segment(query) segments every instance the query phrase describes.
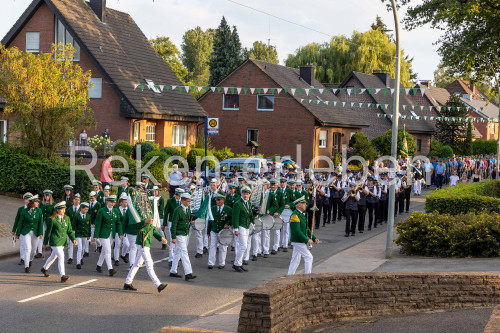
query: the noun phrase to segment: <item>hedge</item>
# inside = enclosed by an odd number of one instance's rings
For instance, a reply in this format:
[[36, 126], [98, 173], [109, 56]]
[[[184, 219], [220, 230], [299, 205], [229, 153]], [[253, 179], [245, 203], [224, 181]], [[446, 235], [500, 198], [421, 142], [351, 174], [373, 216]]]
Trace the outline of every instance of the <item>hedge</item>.
[[[195, 169], [196, 167], [196, 157], [199, 156], [202, 160], [205, 156], [205, 151], [204, 149], [196, 148], [192, 148], [188, 154], [187, 157], [187, 161], [190, 169]], [[208, 161], [209, 168], [212, 168], [215, 164], [212, 160]], [[207, 153], [208, 156], [213, 156], [213, 152], [209, 151]]]
[[[22, 194], [29, 191], [34, 194], [42, 195], [44, 189], [49, 189], [53, 191], [53, 195], [56, 201], [61, 200], [64, 192], [64, 185], [70, 184], [70, 166], [58, 159], [49, 159], [29, 156], [24, 150], [12, 147], [8, 144], [0, 144], [0, 191], [16, 193]], [[74, 193], [81, 193], [83, 201], [88, 198], [88, 194], [92, 189], [92, 184], [85, 171], [78, 169], [75, 173]]]
[[456, 215], [433, 213], [414, 212], [410, 217], [401, 222], [397, 226], [397, 231], [399, 235], [395, 242], [401, 246], [401, 252], [408, 255], [416, 255], [450, 257], [450, 256], [463, 257], [470, 256], [491, 257], [500, 255], [500, 214], [496, 213], [482, 213], [478, 214], [472, 213]]
[[[127, 163], [129, 168], [129, 172], [117, 172], [114, 168], [125, 168], [121, 161], [115, 160], [112, 159], [111, 163], [113, 170], [113, 179], [119, 179], [123, 176], [129, 178], [129, 184], [136, 185], [136, 179], [137, 161], [133, 159], [128, 156], [122, 151], [116, 151], [113, 156], [120, 156], [125, 159]], [[139, 163], [141, 167], [143, 165], [143, 161]]]
[[500, 181], [484, 181], [480, 183], [459, 184], [454, 187], [450, 187], [435, 191], [426, 197], [425, 208], [426, 212], [437, 212], [441, 214], [451, 214], [449, 215], [465, 214], [471, 212], [495, 212], [500, 213]]
[[153, 143], [149, 142], [139, 142], [134, 145], [132, 153], [132, 158], [136, 160], [137, 158], [136, 154], [137, 152], [137, 146], [140, 145], [141, 147], [141, 160], [144, 160], [146, 154], [150, 152], [150, 151], [157, 150], [157, 149]]
[[126, 155], [130, 157], [132, 152], [133, 148], [128, 142], [124, 141], [119, 141], [121, 142], [116, 143], [113, 149], [116, 152], [121, 151], [125, 153]]
[[143, 162], [145, 166], [154, 156], [158, 156], [154, 162], [148, 167], [149, 172], [154, 176], [157, 182], [161, 184], [161, 183], [166, 182], [163, 172], [163, 170], [166, 160], [170, 157], [167, 153], [160, 151], [155, 150], [146, 154], [146, 155]]
[[172, 156], [181, 156], [181, 151], [175, 148], [171, 147], [163, 147], [165, 148], [161, 148], [160, 151], [165, 152], [167, 155]]

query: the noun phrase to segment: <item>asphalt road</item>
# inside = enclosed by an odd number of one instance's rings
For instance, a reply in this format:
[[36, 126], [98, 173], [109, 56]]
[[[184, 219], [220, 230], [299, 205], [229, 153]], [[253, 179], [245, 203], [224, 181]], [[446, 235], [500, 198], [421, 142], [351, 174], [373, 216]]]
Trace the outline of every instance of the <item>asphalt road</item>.
[[[160, 244], [156, 243], [152, 250], [152, 256], [155, 261], [155, 270], [160, 280], [170, 285], [162, 294], [158, 294], [155, 287], [148, 276], [145, 268], [140, 269], [133, 283], [139, 290], [135, 292], [121, 290], [128, 271], [128, 265], [121, 262], [116, 276], [110, 277], [105, 273], [100, 274], [95, 271], [98, 253], [91, 252], [90, 257], [84, 259], [82, 270], [77, 270], [74, 264], [66, 266], [66, 274], [72, 278], [65, 284], [60, 284], [56, 261], [50, 269], [51, 276], [47, 278], [43, 277], [40, 271], [45, 259], [35, 259], [30, 274], [25, 274], [23, 267], [17, 265], [18, 259], [12, 259], [0, 262], [0, 314], [2, 326], [0, 332], [90, 332], [95, 331], [150, 332], [168, 325], [181, 326], [201, 316], [221, 312], [235, 305], [241, 299], [243, 292], [273, 278], [286, 275], [291, 255], [291, 249], [288, 253], [280, 252], [265, 259], [261, 258], [256, 262], [250, 262], [247, 273], [237, 273], [231, 269], [231, 261], [234, 257], [234, 252], [228, 251], [225, 269], [207, 270], [208, 254], [199, 259], [194, 258], [194, 240], [192, 236], [189, 251], [194, 273], [199, 277], [189, 282], [175, 278], [170, 278], [168, 265], [166, 259], [168, 252], [160, 250]], [[338, 253], [386, 230], [385, 226], [348, 238], [343, 237], [345, 222], [341, 221], [315, 231], [316, 236], [322, 241], [312, 249], [315, 266], [321, 265], [321, 262]], [[412, 210], [423, 210], [423, 199], [412, 203]], [[183, 274], [180, 264], [179, 274]], [[303, 262], [299, 268], [303, 270]], [[106, 264], [102, 270], [106, 272]]]

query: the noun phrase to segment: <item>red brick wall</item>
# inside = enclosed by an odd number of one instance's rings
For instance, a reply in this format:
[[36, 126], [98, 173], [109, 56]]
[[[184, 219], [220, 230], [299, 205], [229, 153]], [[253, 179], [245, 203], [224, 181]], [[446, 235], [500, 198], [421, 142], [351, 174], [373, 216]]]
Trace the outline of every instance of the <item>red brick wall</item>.
[[[247, 139], [247, 129], [259, 129], [259, 135], [258, 139], [260, 146], [257, 152], [269, 156], [276, 154], [289, 155], [296, 159], [296, 144], [302, 144], [302, 166], [308, 165], [313, 155], [313, 134], [315, 119], [303, 106], [289, 95], [275, 93], [275, 99], [274, 112], [256, 111], [257, 101], [257, 91], [252, 95], [249, 90], [246, 95], [242, 93], [239, 98], [239, 110], [222, 110], [223, 100], [223, 93], [209, 93], [199, 101], [210, 117], [219, 117], [220, 135], [211, 137], [211, 142], [216, 149], [228, 147], [235, 153], [250, 153], [250, 147], [246, 147]], [[221, 85], [228, 87], [257, 87], [280, 88], [277, 84], [252, 63], [247, 63], [225, 80]]]

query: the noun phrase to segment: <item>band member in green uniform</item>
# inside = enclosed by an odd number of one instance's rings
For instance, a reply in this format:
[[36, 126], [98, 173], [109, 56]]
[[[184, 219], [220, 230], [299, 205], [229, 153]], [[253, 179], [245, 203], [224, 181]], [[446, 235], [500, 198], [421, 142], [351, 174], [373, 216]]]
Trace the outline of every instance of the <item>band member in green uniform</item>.
[[20, 239], [24, 249], [24, 258], [25, 272], [30, 274], [30, 268], [35, 255], [36, 250], [38, 246], [38, 242], [43, 236], [43, 217], [42, 210], [38, 207], [40, 201], [37, 194], [28, 199], [29, 201], [27, 208], [22, 211], [17, 225], [16, 238]]
[[[95, 225], [95, 221], [98, 212], [101, 207], [101, 204], [99, 203], [97, 198], [98, 196], [97, 192], [93, 191], [89, 193], [89, 213], [91, 220], [91, 239], [95, 238], [94, 237]], [[98, 239], [96, 243], [95, 242], [96, 248], [96, 252], [98, 248], [102, 248]], [[87, 247], [84, 257], [87, 257], [89, 251]]]
[[229, 193], [226, 197], [225, 204], [226, 205], [232, 208], [235, 202], [239, 200], [240, 198], [240, 197], [237, 193], [238, 186], [230, 183], [228, 186], [229, 188]]
[[[168, 232], [170, 245], [169, 252], [169, 264], [171, 268], [174, 255], [176, 245], [172, 241], [172, 237], [171, 230], [173, 213], [176, 208], [180, 206], [181, 202], [181, 196], [184, 192], [184, 190], [180, 188], [176, 188], [175, 193], [173, 197], [168, 199], [165, 208], [163, 217], [164, 217], [162, 229], [165, 233], [165, 227], [168, 227]], [[166, 244], [161, 248], [166, 251]]]
[[142, 178], [142, 182], [144, 183], [144, 188], [147, 190], [152, 190], [153, 188], [153, 183], [152, 183], [150, 178], [149, 175], [145, 174], [143, 174], [141, 178]]
[[[43, 217], [43, 231], [45, 234], [47, 220], [54, 214], [54, 213], [53, 191], [47, 189], [43, 191], [43, 198], [41, 203], [39, 207], [42, 211]], [[41, 258], [42, 254], [43, 240], [42, 240], [38, 242], [38, 246], [37, 253], [34, 258]]]
[[219, 244], [217, 236], [220, 231], [224, 229], [229, 229], [232, 225], [231, 217], [232, 215], [232, 208], [225, 205], [225, 196], [219, 193], [218, 192], [215, 196], [216, 205], [211, 208], [214, 220], [209, 223], [209, 228], [207, 228], [207, 233], [209, 234], [210, 244], [208, 264], [208, 268], [213, 270], [216, 260], [217, 247], [219, 251], [219, 264], [218, 268], [221, 269], [225, 267], [225, 263], [227, 252], [227, 246]]
[[73, 243], [73, 244], [77, 245], [74, 232], [73, 232], [70, 220], [65, 214], [66, 202], [63, 201], [55, 205], [55, 212], [47, 226], [47, 231], [44, 237], [44, 251], [46, 245], [51, 246], [52, 252], [47, 260], [41, 270], [45, 277], [49, 277], [48, 270], [57, 258], [58, 260], [58, 267], [62, 283], [66, 282], [70, 278], [65, 274], [64, 251], [64, 247], [67, 242], [68, 236]]
[[240, 200], [234, 204], [232, 215], [232, 221], [234, 233], [238, 238], [233, 268], [236, 272], [247, 271], [247, 269], [243, 267], [243, 261], [248, 247], [249, 235], [249, 227], [251, 222], [253, 222], [253, 214], [249, 200], [251, 192], [251, 189], [247, 186], [243, 186], [241, 189], [241, 200]]
[[66, 207], [69, 207], [73, 202], [73, 186], [69, 185], [65, 185], [64, 188], [64, 194], [63, 199], [66, 203]]
[[82, 257], [83, 258], [85, 246], [90, 240], [91, 232], [91, 220], [89, 212], [89, 204], [85, 202], [80, 204], [80, 211], [73, 216], [72, 227], [75, 233], [75, 237], [77, 242], [77, 252], [76, 257], [77, 263], [76, 268], [80, 270], [83, 263]]
[[[12, 235], [13, 236], [17, 235], [16, 234], [17, 228], [22, 211], [27, 208], [28, 204], [29, 204], [29, 200], [33, 195], [32, 193], [28, 192], [23, 195], [24, 205], [24, 206], [19, 207], [16, 215], [12, 230], [11, 229]], [[24, 257], [25, 249], [23, 243], [21, 243], [20, 246], [20, 260], [18, 264], [19, 265], [24, 265]]]
[[94, 180], [93, 183], [93, 190], [96, 194], [96, 195], [97, 200], [100, 204], [105, 202], [103, 200], [104, 196], [104, 193], [102, 188], [102, 184], [100, 181], [96, 180]]
[[[158, 221], [158, 225], [160, 225], [160, 226], [157, 230], [160, 234], [162, 237], [166, 238], [166, 236], [162, 228], [164, 219], [164, 210], [165, 202], [163, 198], [160, 193], [159, 187], [158, 186], [154, 186], [152, 196], [149, 198], [154, 206], [156, 202], [156, 204], [154, 214], [153, 223], [157, 217]], [[162, 250], [163, 248], [166, 244], [162, 244]]]
[[136, 222], [130, 212], [130, 209], [128, 209], [122, 219], [122, 228], [124, 235], [123, 240], [123, 244], [121, 252], [121, 257], [125, 263], [128, 263], [131, 268], [135, 262], [136, 257], [137, 253], [137, 248], [136, 244], [138, 228], [137, 230], [136, 226]]
[[121, 177], [122, 185], [118, 186], [118, 188], [117, 197], [120, 198], [122, 193], [126, 193], [127, 195], [131, 195], [132, 191], [132, 189], [129, 185], [129, 178], [123, 176]]
[[[81, 197], [79, 193], [76, 193], [73, 197], [73, 205], [69, 207], [67, 206], [66, 210], [66, 214], [69, 218], [71, 222], [72, 222], [75, 215], [77, 215], [80, 209], [80, 205]], [[74, 249], [72, 242], [69, 242], [68, 251], [68, 260], [67, 264], [72, 264]]]

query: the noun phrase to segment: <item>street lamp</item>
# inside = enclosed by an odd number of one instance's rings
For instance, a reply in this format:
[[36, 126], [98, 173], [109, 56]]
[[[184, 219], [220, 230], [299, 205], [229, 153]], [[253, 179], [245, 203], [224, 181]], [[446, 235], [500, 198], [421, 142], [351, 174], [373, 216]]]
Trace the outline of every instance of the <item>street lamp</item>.
[[[398, 142], [398, 130], [399, 110], [400, 64], [400, 29], [397, 8], [395, 0], [391, 0], [394, 17], [395, 25], [396, 49], [396, 60], [394, 105], [393, 111], [392, 134], [391, 151], [392, 161], [396, 162]], [[386, 259], [392, 258], [393, 244], [394, 211], [395, 201], [395, 182], [391, 180], [389, 191], [389, 205], [388, 210], [389, 212], [387, 230], [386, 255]], [[395, 162], [393, 168], [397, 168], [396, 163]]]

